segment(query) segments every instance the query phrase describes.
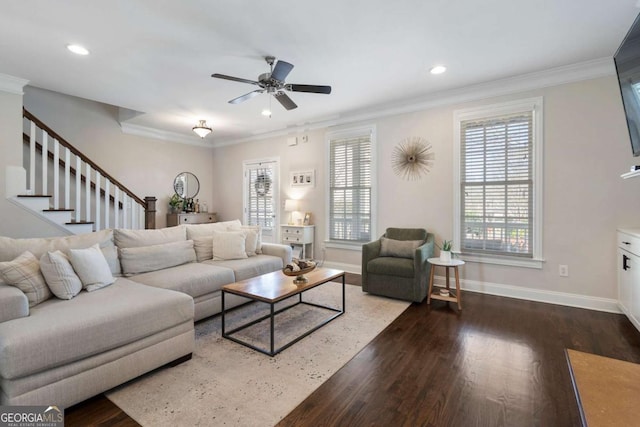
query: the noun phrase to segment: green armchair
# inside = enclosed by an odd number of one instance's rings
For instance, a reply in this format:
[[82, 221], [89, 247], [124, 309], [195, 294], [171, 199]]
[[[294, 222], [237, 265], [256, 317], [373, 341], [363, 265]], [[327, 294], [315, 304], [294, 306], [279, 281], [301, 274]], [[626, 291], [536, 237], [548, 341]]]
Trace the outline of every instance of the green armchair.
[[363, 245], [362, 252], [362, 288], [364, 292], [405, 300], [417, 302], [422, 302], [427, 295], [428, 287], [428, 280], [431, 266], [426, 259], [433, 257], [434, 249], [434, 235], [423, 229], [393, 228], [388, 228], [385, 233], [379, 240]]

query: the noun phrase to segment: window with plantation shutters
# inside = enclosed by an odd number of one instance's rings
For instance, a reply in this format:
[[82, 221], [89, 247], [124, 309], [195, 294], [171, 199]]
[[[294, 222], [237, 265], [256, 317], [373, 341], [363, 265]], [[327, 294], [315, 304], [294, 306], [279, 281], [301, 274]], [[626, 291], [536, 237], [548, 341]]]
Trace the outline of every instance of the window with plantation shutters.
[[329, 137], [328, 146], [329, 155], [328, 212], [328, 238], [329, 242], [358, 245], [371, 241], [373, 233], [374, 223], [372, 212], [374, 196], [373, 177], [373, 134], [371, 127], [357, 132], [334, 133]]
[[[491, 258], [518, 259], [522, 262], [541, 259], [541, 231], [540, 184], [541, 138], [539, 134], [542, 104], [541, 99], [534, 99], [538, 102], [519, 102], [472, 110], [456, 112], [456, 124], [458, 137], [456, 195], [455, 241], [461, 254], [473, 260], [486, 260]], [[519, 265], [517, 260], [513, 265]]]
[[277, 206], [277, 192], [278, 184], [277, 179], [278, 161], [267, 161], [251, 162], [244, 162], [244, 214], [243, 223], [249, 225], [260, 225], [262, 233], [263, 239], [268, 242], [275, 241], [275, 233], [278, 213], [276, 208]]

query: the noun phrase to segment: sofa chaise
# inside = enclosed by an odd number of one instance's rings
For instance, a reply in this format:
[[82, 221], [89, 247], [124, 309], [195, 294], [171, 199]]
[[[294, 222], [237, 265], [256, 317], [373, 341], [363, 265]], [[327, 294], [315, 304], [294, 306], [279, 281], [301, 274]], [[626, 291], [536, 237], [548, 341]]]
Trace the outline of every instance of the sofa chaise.
[[[55, 405], [66, 407], [82, 401], [164, 365], [189, 359], [194, 348], [194, 322], [221, 312], [221, 287], [226, 284], [283, 268], [291, 259], [291, 249], [286, 245], [259, 243], [259, 233], [249, 227], [242, 227], [238, 220], [223, 223], [187, 225], [156, 230], [106, 230], [82, 235], [43, 239], [13, 239], [0, 236], [0, 270], [28, 251], [37, 259], [57, 251], [67, 254], [74, 254], [97, 245], [114, 280], [111, 284], [90, 292], [85, 289], [69, 299], [59, 299], [54, 295], [34, 305], [31, 295], [18, 288], [4, 283], [0, 273], [0, 405]], [[244, 303], [245, 299], [238, 297], [224, 302], [230, 307]], [[257, 240], [248, 252], [242, 253], [251, 238]]]

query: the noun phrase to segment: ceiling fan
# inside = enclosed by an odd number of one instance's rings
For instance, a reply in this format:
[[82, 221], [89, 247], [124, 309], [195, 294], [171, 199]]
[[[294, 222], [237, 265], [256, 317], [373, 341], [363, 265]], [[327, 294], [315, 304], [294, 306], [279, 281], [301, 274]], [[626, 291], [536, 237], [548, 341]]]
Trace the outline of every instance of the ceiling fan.
[[266, 92], [273, 95], [285, 109], [291, 110], [298, 107], [284, 91], [331, 94], [331, 86], [310, 85], [300, 84], [288, 84], [284, 81], [294, 66], [287, 62], [280, 60], [276, 62], [274, 68], [275, 57], [268, 55], [265, 59], [270, 68], [270, 72], [261, 74], [256, 81], [215, 73], [211, 77], [256, 85], [260, 88], [239, 97], [230, 100], [229, 103], [236, 104], [247, 100], [259, 94]]

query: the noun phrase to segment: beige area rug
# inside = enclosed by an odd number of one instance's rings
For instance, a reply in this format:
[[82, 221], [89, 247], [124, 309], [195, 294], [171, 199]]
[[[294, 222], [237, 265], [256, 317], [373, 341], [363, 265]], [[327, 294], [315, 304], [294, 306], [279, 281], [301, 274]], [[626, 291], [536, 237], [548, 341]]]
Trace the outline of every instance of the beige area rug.
[[[370, 295], [362, 292], [361, 287], [346, 285], [346, 312], [273, 358], [221, 337], [221, 321], [219, 315], [196, 324], [196, 348], [191, 360], [176, 367], [159, 370], [124, 385], [106, 394], [108, 398], [143, 426], [273, 426], [337, 371], [408, 307], [409, 303]], [[276, 318], [276, 346], [278, 337], [297, 330], [302, 322], [317, 320], [318, 310], [304, 311], [297, 307], [286, 311]], [[334, 307], [341, 307], [341, 284], [329, 283], [305, 292], [303, 300]], [[231, 312], [227, 323], [228, 327], [268, 311], [268, 305], [253, 303]], [[243, 338], [258, 341], [264, 339], [265, 349], [268, 342], [268, 325], [263, 328], [252, 328]], [[327, 318], [332, 312], [324, 311]]]

